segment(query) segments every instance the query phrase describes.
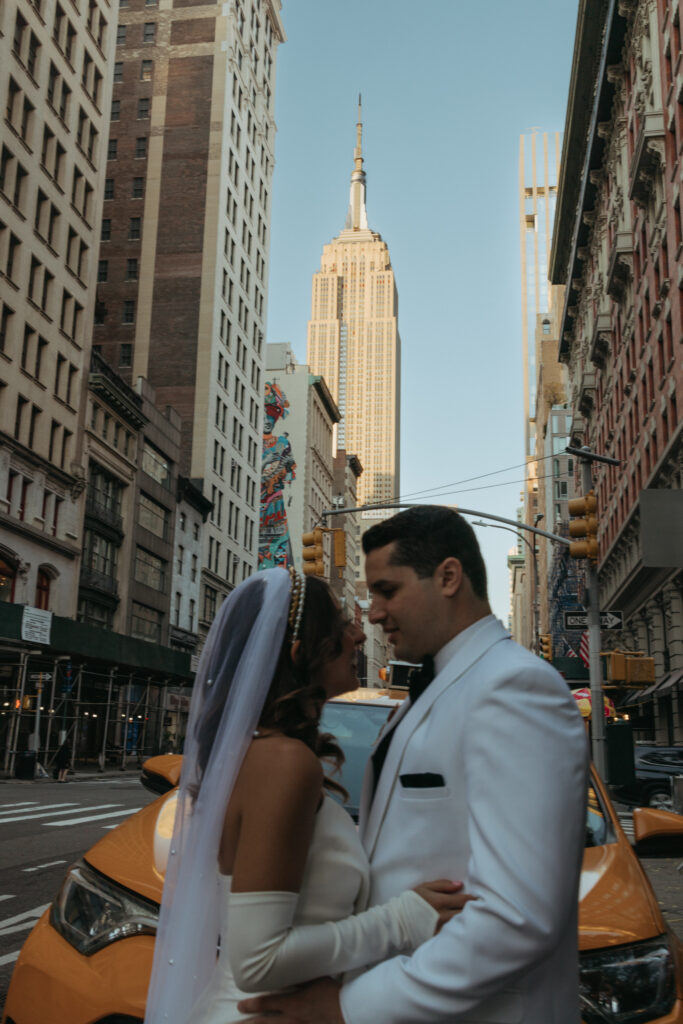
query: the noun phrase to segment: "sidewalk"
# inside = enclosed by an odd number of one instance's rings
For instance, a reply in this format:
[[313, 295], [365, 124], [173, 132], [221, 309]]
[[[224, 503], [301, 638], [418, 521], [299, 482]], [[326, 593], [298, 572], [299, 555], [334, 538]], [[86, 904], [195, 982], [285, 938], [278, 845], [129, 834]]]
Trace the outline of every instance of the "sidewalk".
[[[75, 781], [117, 779], [124, 777], [138, 777], [141, 773], [141, 768], [135, 764], [124, 769], [118, 768], [108, 768], [102, 771], [95, 765], [80, 766], [74, 770], [69, 770], [68, 777], [69, 782]], [[56, 784], [57, 780], [52, 778], [52, 774], [48, 771], [47, 777], [28, 779], [18, 779], [8, 773], [0, 772], [0, 783], [17, 782], [29, 784]]]

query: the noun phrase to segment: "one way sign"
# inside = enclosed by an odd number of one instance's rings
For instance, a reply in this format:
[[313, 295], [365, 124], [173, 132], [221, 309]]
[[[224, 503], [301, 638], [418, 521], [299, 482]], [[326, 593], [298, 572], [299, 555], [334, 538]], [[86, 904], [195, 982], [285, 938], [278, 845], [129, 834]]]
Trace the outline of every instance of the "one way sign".
[[[621, 630], [624, 626], [624, 620], [623, 611], [612, 611], [600, 612], [600, 628], [603, 630]], [[588, 616], [587, 612], [568, 612], [564, 611], [564, 626], [565, 630], [585, 630], [588, 626]]]

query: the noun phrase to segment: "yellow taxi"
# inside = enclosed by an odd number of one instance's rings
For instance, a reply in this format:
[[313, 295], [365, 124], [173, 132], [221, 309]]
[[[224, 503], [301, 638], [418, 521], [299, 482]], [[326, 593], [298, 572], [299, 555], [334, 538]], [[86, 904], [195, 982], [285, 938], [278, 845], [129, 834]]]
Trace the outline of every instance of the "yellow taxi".
[[[181, 757], [168, 755], [149, 759], [143, 769], [143, 782], [162, 795], [97, 842], [68, 872], [57, 897], [30, 934], [15, 965], [1, 1024], [142, 1024], [163, 880], [161, 870], [170, 836]], [[604, 786], [593, 772], [589, 794], [580, 900], [581, 998], [584, 1024], [683, 1024], [683, 945], [667, 927], [637, 853], [683, 856], [683, 816], [647, 807], [634, 810], [635, 847], [627, 840]], [[336, 735], [347, 757], [342, 783], [350, 793], [350, 809], [357, 807], [362, 770], [376, 732], [398, 701], [390, 692], [373, 690], [341, 696], [326, 707], [322, 726]]]

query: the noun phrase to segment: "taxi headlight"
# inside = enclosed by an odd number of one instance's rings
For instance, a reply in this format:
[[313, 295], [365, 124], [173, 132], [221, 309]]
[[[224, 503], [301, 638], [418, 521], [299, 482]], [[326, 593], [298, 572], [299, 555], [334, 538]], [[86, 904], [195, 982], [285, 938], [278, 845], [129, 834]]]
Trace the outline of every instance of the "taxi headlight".
[[676, 996], [673, 958], [666, 936], [660, 936], [655, 939], [630, 945], [581, 954], [580, 962], [581, 1019], [587, 1024], [642, 1024], [665, 1015], [672, 1009]]
[[81, 860], [71, 868], [50, 910], [50, 923], [78, 951], [87, 956], [120, 939], [139, 934], [156, 934], [159, 910], [157, 905], [131, 893], [93, 870]]

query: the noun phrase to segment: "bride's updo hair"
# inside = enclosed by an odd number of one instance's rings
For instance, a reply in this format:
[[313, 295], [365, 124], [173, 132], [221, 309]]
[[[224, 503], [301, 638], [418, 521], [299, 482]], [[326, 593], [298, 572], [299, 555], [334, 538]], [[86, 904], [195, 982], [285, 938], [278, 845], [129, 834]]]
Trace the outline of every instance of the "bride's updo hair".
[[[259, 721], [260, 728], [274, 729], [303, 742], [321, 759], [331, 765], [333, 771], [339, 770], [344, 759], [343, 753], [331, 734], [320, 733], [320, 717], [327, 697], [322, 681], [325, 666], [341, 654], [345, 622], [327, 584], [313, 575], [305, 578], [305, 593], [298, 598], [305, 600], [298, 635], [299, 644], [294, 662], [292, 658], [292, 630], [288, 627], [279, 656], [273, 679]], [[333, 780], [326, 778], [325, 786], [346, 796], [344, 789]]]

